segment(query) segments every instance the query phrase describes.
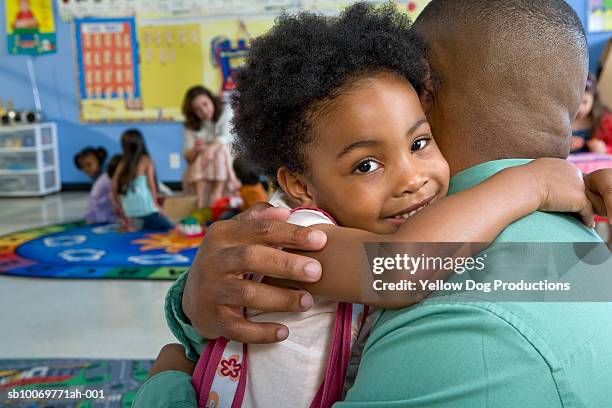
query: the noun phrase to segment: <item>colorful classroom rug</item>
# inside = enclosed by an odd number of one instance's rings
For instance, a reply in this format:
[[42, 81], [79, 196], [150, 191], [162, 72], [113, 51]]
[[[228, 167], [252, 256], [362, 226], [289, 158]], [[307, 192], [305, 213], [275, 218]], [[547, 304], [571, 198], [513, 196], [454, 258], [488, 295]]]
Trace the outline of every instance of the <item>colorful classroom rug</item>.
[[149, 279], [174, 280], [187, 270], [194, 258], [202, 237], [187, 237], [174, 232], [161, 233], [148, 231], [130, 232], [119, 232], [119, 225], [114, 224], [102, 225], [88, 225], [83, 222], [77, 222], [47, 226], [14, 233], [0, 237], [0, 274], [42, 278], [119, 279]]
[[152, 364], [152, 360], [100, 360], [80, 359], [18, 360], [0, 360], [0, 406], [10, 408], [76, 408], [130, 408], [139, 386], [145, 381]]

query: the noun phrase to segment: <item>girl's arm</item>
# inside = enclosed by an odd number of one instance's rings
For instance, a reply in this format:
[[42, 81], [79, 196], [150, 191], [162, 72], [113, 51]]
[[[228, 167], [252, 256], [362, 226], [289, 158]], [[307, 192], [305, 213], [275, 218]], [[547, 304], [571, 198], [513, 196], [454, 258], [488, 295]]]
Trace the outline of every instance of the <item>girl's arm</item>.
[[119, 197], [118, 186], [119, 182], [118, 180], [122, 170], [123, 164], [121, 161], [117, 166], [112, 178], [111, 183], [111, 189], [110, 193], [111, 197], [111, 201], [115, 210], [121, 210], [121, 207]]
[[[581, 212], [584, 222], [592, 224], [592, 209], [586, 197], [584, 184], [578, 170], [567, 161], [556, 159], [540, 159], [525, 165], [506, 169], [472, 188], [445, 198], [425, 208], [409, 219], [394, 234], [382, 235], [355, 229], [326, 225], [316, 226], [327, 234], [327, 244], [321, 252], [309, 252], [304, 255], [320, 260], [324, 272], [319, 282], [311, 284], [282, 281], [273, 281], [286, 286], [299, 287], [317, 295], [338, 301], [362, 303], [362, 272], [365, 262], [363, 251], [363, 242], [459, 242], [490, 243], [511, 223], [537, 210], [567, 212]], [[474, 255], [485, 248], [481, 247], [463, 248], [460, 254], [449, 245], [447, 249], [437, 246], [435, 256], [449, 257]], [[419, 299], [410, 299], [403, 303], [395, 302], [389, 303], [381, 302], [372, 304], [384, 307], [403, 307], [415, 302]], [[423, 271], [411, 276], [416, 280], [423, 278]], [[439, 253], [445, 250], [449, 253]]]
[[155, 173], [153, 161], [149, 157], [148, 159], [147, 166], [146, 170], [147, 182], [153, 201], [156, 207], [159, 207], [158, 198], [157, 187], [155, 179]]
[[189, 129], [185, 128], [184, 131], [184, 157], [188, 164], [193, 163], [196, 159], [199, 153], [199, 148], [196, 143], [197, 137], [195, 136], [195, 132]]
[[119, 196], [119, 186], [118, 188], [119, 181], [118, 181], [123, 165], [121, 161], [117, 167], [113, 176], [111, 180], [111, 186], [110, 191], [111, 201], [113, 206], [113, 210], [117, 215], [119, 220], [125, 227], [130, 228], [130, 223], [123, 210]]

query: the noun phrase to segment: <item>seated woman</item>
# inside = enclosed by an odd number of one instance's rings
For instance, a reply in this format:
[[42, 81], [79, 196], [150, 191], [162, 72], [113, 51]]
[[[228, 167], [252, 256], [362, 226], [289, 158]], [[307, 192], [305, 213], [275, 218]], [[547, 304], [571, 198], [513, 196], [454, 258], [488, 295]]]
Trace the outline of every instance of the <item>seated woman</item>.
[[185, 118], [184, 127], [184, 157], [188, 164], [183, 177], [183, 187], [186, 192], [196, 192], [198, 208], [209, 207], [227, 192], [237, 189], [239, 184], [232, 168], [232, 161], [230, 150], [233, 137], [230, 132], [230, 122], [232, 118], [232, 112], [230, 108], [224, 108], [219, 99], [203, 86], [194, 86], [188, 90], [184, 98], [182, 109]]

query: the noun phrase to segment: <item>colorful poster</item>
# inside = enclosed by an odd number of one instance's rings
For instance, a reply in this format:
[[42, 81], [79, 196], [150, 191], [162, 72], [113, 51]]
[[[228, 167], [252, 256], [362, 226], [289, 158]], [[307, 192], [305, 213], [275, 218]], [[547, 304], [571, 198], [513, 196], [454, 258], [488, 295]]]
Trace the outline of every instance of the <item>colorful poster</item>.
[[204, 61], [203, 84], [214, 92], [221, 95], [226, 102], [235, 86], [235, 80], [238, 67], [243, 63], [248, 53], [251, 39], [264, 33], [272, 26], [274, 21], [273, 17], [261, 17], [257, 18], [241, 19], [236, 18], [211, 20], [203, 24], [202, 32], [204, 55]]
[[9, 54], [26, 54], [33, 55], [49, 53], [56, 51], [56, 36], [52, 0], [6, 0], [5, 6], [6, 16], [6, 26], [8, 49]]
[[[123, 18], [119, 19], [75, 19], [74, 29], [76, 37], [76, 55], [78, 70], [81, 117], [84, 122], [92, 122], [110, 120], [139, 120], [143, 119], [138, 63], [138, 51], [136, 37], [135, 23], [133, 18]], [[150, 113], [150, 119], [157, 119], [157, 113]]]
[[588, 28], [590, 32], [595, 32], [612, 31], [612, 0], [589, 0], [587, 13], [588, 17]]

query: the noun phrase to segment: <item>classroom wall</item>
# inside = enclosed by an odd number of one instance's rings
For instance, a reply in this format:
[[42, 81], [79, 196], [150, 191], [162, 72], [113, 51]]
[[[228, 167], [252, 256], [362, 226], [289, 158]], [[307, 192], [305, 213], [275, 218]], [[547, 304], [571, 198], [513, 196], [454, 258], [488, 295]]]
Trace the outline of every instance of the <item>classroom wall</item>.
[[[34, 71], [40, 92], [40, 97], [43, 110], [47, 118], [56, 122], [58, 127], [62, 179], [63, 183], [88, 183], [88, 179], [74, 168], [72, 160], [73, 155], [86, 145], [103, 146], [112, 154], [119, 151], [118, 139], [122, 131], [130, 127], [137, 127], [143, 131], [151, 154], [155, 161], [159, 179], [168, 182], [175, 182], [180, 180], [185, 163], [181, 163], [181, 169], [170, 169], [169, 154], [182, 152], [182, 126], [176, 123], [158, 123], [154, 124], [130, 123], [95, 125], [87, 125], [79, 123], [79, 116], [71, 28], [70, 24], [61, 22], [55, 9], [58, 53], [32, 58]], [[27, 67], [28, 56], [8, 56], [6, 43], [4, 0], [0, 2], [0, 99], [12, 98], [18, 108], [34, 108], [34, 99]], [[596, 70], [598, 57], [611, 33], [588, 34], [591, 55], [590, 60], [592, 71]], [[576, 10], [582, 21], [586, 22], [587, 0], [566, 0]]]
[[[78, 183], [89, 182], [88, 178], [74, 168], [72, 156], [86, 145], [104, 146], [111, 155], [120, 151], [118, 140], [124, 130], [131, 127], [137, 127], [144, 133], [149, 150], [155, 161], [158, 179], [168, 182], [180, 181], [185, 162], [181, 163], [181, 169], [170, 169], [169, 153], [182, 151], [182, 125], [177, 123], [157, 123], [153, 124], [129, 123], [93, 125], [79, 123], [79, 116], [71, 25], [60, 21], [55, 0], [54, 1], [58, 53], [32, 57], [34, 70], [40, 93], [41, 104], [46, 117], [58, 123], [58, 135], [60, 151], [62, 183]], [[4, 1], [0, 1], [0, 97], [6, 102], [7, 98], [13, 99], [16, 108], [34, 108], [34, 99], [27, 67], [28, 56], [18, 56], [8, 55], [6, 41]]]

